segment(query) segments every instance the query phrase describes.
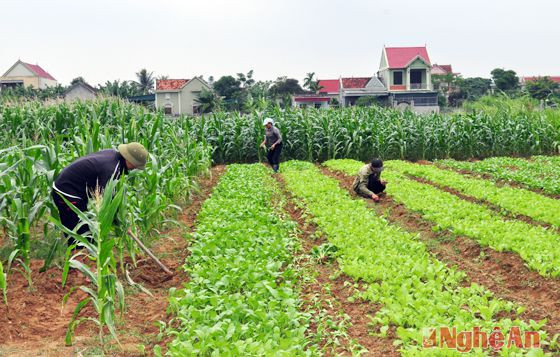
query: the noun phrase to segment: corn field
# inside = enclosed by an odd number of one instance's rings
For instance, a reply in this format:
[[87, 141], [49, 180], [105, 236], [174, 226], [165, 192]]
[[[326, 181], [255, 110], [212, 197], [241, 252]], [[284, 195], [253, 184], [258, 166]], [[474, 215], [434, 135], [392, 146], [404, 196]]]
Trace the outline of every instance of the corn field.
[[458, 159], [479, 158], [495, 156], [522, 156], [559, 153], [560, 133], [557, 126], [551, 119], [551, 113], [536, 112], [505, 112], [501, 114], [470, 113], [421, 115], [376, 107], [366, 108], [353, 108], [318, 110], [281, 110], [273, 107], [262, 112], [245, 115], [226, 113], [217, 113], [193, 120], [197, 137], [204, 137], [213, 148], [213, 158], [217, 163], [261, 161], [265, 153], [258, 151], [263, 134], [262, 123], [264, 118], [270, 117], [275, 120], [284, 137], [283, 158], [311, 161], [322, 161], [339, 158], [349, 158], [367, 160], [374, 156], [390, 159], [427, 160], [450, 158]]
[[[463, 275], [425, 254], [409, 254], [428, 250], [415, 236], [390, 225], [342, 190], [334, 178], [326, 178], [311, 162], [324, 162], [324, 167], [352, 176], [370, 158], [416, 160], [456, 159], [557, 154], [560, 146], [559, 111], [503, 111], [421, 115], [376, 107], [320, 110], [284, 110], [274, 106], [248, 114], [218, 112], [200, 117], [169, 118], [117, 99], [102, 99], [92, 102], [42, 104], [38, 102], [0, 103], [0, 304], [10, 306], [10, 277], [21, 273], [31, 293], [34, 288], [32, 261], [40, 259], [43, 271], [56, 264], [60, 268], [62, 287], [68, 287], [70, 271], [77, 271], [88, 279], [82, 286], [72, 286], [62, 301], [63, 306], [75, 291], [83, 292], [68, 323], [65, 344], [72, 345], [76, 327], [85, 322], [95, 323], [103, 351], [112, 338], [119, 344], [117, 319], [126, 313], [124, 278], [130, 287], [151, 293], [131, 279], [128, 270], [137, 263], [138, 245], [127, 233], [130, 229], [148, 243], [173, 222], [197, 187], [195, 180], [215, 163], [239, 163], [264, 161], [265, 151], [258, 148], [264, 134], [262, 119], [272, 117], [282, 132], [284, 144], [283, 158], [297, 160], [282, 166], [284, 188], [307, 207], [301, 219], [312, 219], [329, 239], [315, 254], [335, 255], [348, 277], [372, 284], [361, 298], [390, 306], [372, 320], [386, 336], [390, 325], [395, 326], [403, 351], [415, 351], [418, 332], [434, 315], [427, 302], [440, 301], [439, 305], [472, 306], [473, 314], [466, 319], [468, 327], [480, 323], [480, 310], [487, 324], [510, 324], [497, 316], [514, 308], [510, 302], [487, 300], [488, 292], [474, 287], [463, 290]], [[283, 193], [262, 165], [230, 165], [197, 217], [190, 254], [183, 268], [192, 279], [181, 289], [171, 288], [170, 307], [178, 319], [168, 327], [171, 354], [285, 354], [320, 355], [321, 346], [305, 332], [314, 323], [319, 324], [318, 331], [331, 322], [321, 322], [322, 314], [303, 313], [295, 283], [297, 274], [291, 256], [296, 250], [297, 223], [285, 218]], [[505, 221], [501, 215], [409, 177], [428, 178], [469, 194], [476, 183], [476, 199], [487, 199], [497, 206], [555, 226], [559, 223], [555, 214], [543, 215], [541, 207], [557, 207], [555, 200], [534, 194], [525, 206], [516, 203], [531, 194], [517, 188], [508, 190], [487, 182], [450, 174], [435, 167], [429, 169], [399, 161], [388, 162], [386, 176], [395, 184], [387, 190], [393, 198], [444, 228], [451, 228], [497, 251], [504, 247], [521, 256], [528, 266], [543, 276], [558, 276], [556, 255], [551, 260], [533, 242], [539, 240], [551, 246], [543, 251], [554, 252], [557, 235], [525, 222]], [[52, 184], [64, 167], [81, 156], [129, 142], [141, 142], [150, 153], [146, 169], [108, 183], [105, 192], [96, 193], [85, 213], [70, 205], [81, 221], [73, 232], [61, 225], [55, 204], [50, 197]], [[529, 160], [516, 159], [518, 171], [525, 167], [551, 175], [558, 164], [556, 158], [542, 156]], [[426, 297], [410, 304], [402, 295], [402, 281], [416, 281], [419, 275], [423, 280], [414, 296]], [[438, 324], [461, 313], [440, 311]], [[531, 323], [535, 332], [546, 338], [542, 323]], [[373, 291], [377, 278], [384, 278], [385, 288]], [[67, 246], [62, 233], [72, 236], [77, 243]], [[91, 229], [83, 235], [75, 233], [85, 223]], [[426, 291], [424, 281], [442, 282]], [[452, 166], [453, 160], [443, 160], [438, 164]], [[509, 170], [513, 162], [499, 159]], [[422, 198], [430, 196], [435, 199], [428, 203]], [[407, 269], [402, 269], [403, 261], [411, 264]], [[511, 232], [520, 236], [511, 241]], [[86, 318], [82, 311], [89, 308]]]
[[[81, 309], [92, 302], [98, 314], [97, 322], [103, 342], [102, 332], [105, 326], [115, 336], [114, 315], [117, 302], [124, 313], [123, 288], [117, 277], [117, 266], [125, 273], [124, 255], [135, 259], [137, 246], [126, 234], [129, 227], [148, 241], [180, 211], [179, 204], [186, 202], [195, 187], [194, 178], [207, 170], [211, 164], [210, 150], [205, 141], [191, 136], [192, 121], [184, 119], [169, 122], [160, 114], [151, 113], [140, 107], [118, 100], [108, 99], [90, 103], [44, 105], [37, 102], [0, 105], [0, 229], [1, 253], [0, 262], [0, 286], [4, 303], [12, 304], [6, 296], [11, 274], [23, 274], [28, 281], [29, 290], [33, 290], [31, 258], [44, 259], [43, 272], [55, 261], [63, 260], [64, 271], [63, 284], [69, 268], [76, 269], [87, 275], [92, 284], [80, 288], [90, 295], [79, 304], [73, 320], [68, 328], [67, 343], [72, 343], [73, 330], [81, 321], [75, 319]], [[110, 194], [91, 209], [93, 216], [78, 213], [91, 229], [91, 244], [84, 238], [75, 238], [87, 249], [72, 256], [73, 245], [67, 248], [62, 236], [63, 227], [58, 219], [58, 210], [50, 198], [52, 183], [64, 167], [77, 158], [103, 149], [114, 148], [119, 144], [133, 141], [141, 142], [150, 153], [145, 171], [140, 174], [132, 171], [125, 183], [120, 181], [118, 190], [110, 183], [111, 191], [119, 192], [112, 199]], [[98, 267], [92, 270], [77, 259], [83, 254]], [[47, 245], [49, 253], [39, 257], [32, 247]], [[74, 232], [66, 231], [70, 235], [76, 236]], [[111, 230], [112, 222], [118, 222]]]

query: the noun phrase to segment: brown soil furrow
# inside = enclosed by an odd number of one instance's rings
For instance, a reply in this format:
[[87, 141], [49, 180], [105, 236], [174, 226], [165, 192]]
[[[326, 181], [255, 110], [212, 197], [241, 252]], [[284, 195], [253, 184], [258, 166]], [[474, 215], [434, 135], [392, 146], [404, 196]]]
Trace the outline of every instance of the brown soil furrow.
[[[86, 295], [80, 291], [71, 297], [61, 312], [62, 299], [72, 286], [87, 285], [85, 279], [75, 271], [70, 272], [67, 287], [63, 289], [61, 285], [61, 268], [53, 267], [43, 273], [38, 272], [43, 262], [35, 259], [32, 264], [34, 291], [29, 293], [26, 280], [19, 274], [11, 275], [8, 280], [8, 291], [9, 307], [0, 302], [0, 356], [72, 356], [88, 350], [98, 351], [97, 328], [91, 323], [82, 324], [76, 332], [75, 344], [71, 347], [64, 347], [64, 337], [72, 312], [78, 301]], [[156, 338], [160, 328], [153, 323], [160, 321], [170, 321], [166, 313], [169, 287], [181, 287], [188, 277], [181, 267], [189, 253], [187, 249], [189, 243], [184, 236], [191, 231], [200, 207], [223, 172], [224, 165], [212, 168], [210, 177], [199, 179], [200, 192], [194, 194], [191, 204], [183, 209], [178, 220], [188, 228], [180, 227], [174, 228], [166, 232], [150, 248], [175, 274], [170, 278], [149, 258], [138, 257], [137, 267], [133, 267], [129, 257], [125, 258], [132, 279], [150, 290], [154, 297], [129, 289], [124, 277], [121, 277], [126, 290], [125, 297], [127, 308], [123, 319], [119, 319], [118, 327], [119, 339], [123, 347], [122, 352], [114, 345], [108, 346], [110, 355], [142, 355], [138, 348], [138, 344], [144, 344], [147, 350], [158, 343]], [[84, 315], [93, 316], [93, 309], [88, 309]]]
[[[500, 298], [514, 302], [527, 308], [521, 317], [526, 320], [532, 319], [537, 321], [546, 318], [548, 322], [545, 328], [552, 336], [560, 331], [560, 280], [541, 276], [537, 272], [529, 270], [517, 254], [509, 252], [498, 252], [486, 247], [481, 247], [478, 243], [467, 237], [455, 235], [448, 231], [439, 231], [432, 229], [435, 225], [423, 219], [420, 214], [410, 211], [403, 205], [396, 202], [389, 196], [383, 196], [378, 204], [368, 200], [368, 205], [380, 215], [384, 215], [392, 223], [396, 224], [413, 233], [419, 233], [419, 237], [436, 257], [451, 266], [455, 266], [467, 274], [468, 282], [475, 283], [484, 286]], [[352, 189], [352, 183], [354, 178], [349, 176], [320, 167], [323, 173], [338, 180], [341, 186], [347, 189], [351, 195], [356, 196]]]
[[[312, 258], [309, 254], [313, 247], [318, 246], [327, 241], [323, 236], [318, 237], [317, 232], [318, 228], [315, 224], [304, 218], [305, 211], [297, 207], [295, 198], [286, 190], [283, 178], [279, 175], [274, 175], [287, 199], [284, 209], [290, 216], [292, 220], [298, 223], [303, 251], [300, 257], [296, 257], [299, 261], [299, 265], [313, 274], [315, 278], [308, 281], [302, 282], [300, 295], [303, 300], [306, 311], [316, 309], [319, 302], [320, 309], [324, 312], [334, 321], [342, 323], [344, 318], [342, 314], [348, 315], [350, 324], [347, 328], [347, 337], [340, 338], [340, 346], [327, 346], [326, 351], [327, 355], [351, 355], [356, 343], [369, 351], [366, 355], [387, 356], [398, 356], [399, 354], [396, 347], [392, 343], [396, 337], [394, 329], [390, 329], [387, 338], [380, 337], [372, 335], [372, 329], [369, 316], [373, 316], [381, 306], [359, 299], [350, 299], [356, 291], [354, 285], [356, 281], [341, 272], [336, 261], [328, 262], [320, 262]], [[320, 347], [324, 348], [329, 338], [328, 333], [319, 343]], [[311, 336], [317, 332], [317, 323], [313, 322], [310, 327]]]

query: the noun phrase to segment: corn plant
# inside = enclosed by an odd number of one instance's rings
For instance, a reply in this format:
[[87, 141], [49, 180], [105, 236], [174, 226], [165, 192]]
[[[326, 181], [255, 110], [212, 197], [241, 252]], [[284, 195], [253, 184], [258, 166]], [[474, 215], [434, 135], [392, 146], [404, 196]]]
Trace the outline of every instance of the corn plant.
[[[71, 345], [75, 328], [83, 322], [88, 321], [94, 322], [99, 327], [99, 338], [102, 346], [104, 346], [104, 327], [108, 329], [113, 338], [118, 342], [115, 325], [115, 311], [117, 306], [122, 315], [124, 311], [124, 289], [117, 275], [117, 265], [113, 249], [116, 244], [115, 239], [110, 235], [113, 221], [126, 195], [124, 181], [119, 182], [112, 180], [106, 186], [104, 193], [97, 191], [92, 198], [88, 212], [82, 212], [74, 206], [62, 196], [66, 203], [80, 217], [80, 224], [71, 232], [59, 222], [54, 221], [65, 233], [70, 235], [78, 242], [67, 248], [66, 254], [67, 258], [63, 269], [62, 284], [65, 285], [70, 267], [76, 269], [89, 279], [91, 286], [80, 286], [79, 289], [87, 293], [87, 297], [80, 301], [75, 309], [66, 334], [66, 344]], [[84, 317], [78, 318], [81, 311], [91, 303], [94, 308], [98, 317]], [[90, 228], [88, 233], [82, 235], [75, 233], [82, 225], [86, 225]], [[94, 263], [94, 270], [77, 258], [83, 257]], [[72, 251], [78, 247], [86, 248], [72, 255]], [[65, 297], [65, 302], [74, 290], [72, 290]]]
[[7, 297], [7, 277], [5, 273], [4, 274], [3, 265], [1, 261], [0, 262], [0, 290], [2, 291], [3, 299], [3, 300], [6, 305], [8, 304]]

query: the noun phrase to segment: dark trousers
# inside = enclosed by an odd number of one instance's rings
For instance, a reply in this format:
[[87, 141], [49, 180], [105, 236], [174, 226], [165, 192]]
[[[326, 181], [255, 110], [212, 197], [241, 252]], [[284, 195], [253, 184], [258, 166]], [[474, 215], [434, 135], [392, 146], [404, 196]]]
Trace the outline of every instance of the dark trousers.
[[375, 178], [373, 174], [369, 176], [368, 181], [367, 188], [371, 191], [376, 194], [378, 194], [384, 191], [386, 187], [386, 185], [382, 184], [380, 180], [380, 179]]
[[267, 158], [269, 163], [275, 171], [277, 171], [279, 166], [279, 162], [280, 156], [282, 149], [282, 143], [278, 144], [278, 146], [277, 144], [273, 150], [269, 150], [267, 154]]
[[[52, 190], [52, 196], [55, 204], [59, 212], [60, 221], [67, 229], [72, 230], [76, 227], [79, 222], [79, 218], [77, 214], [66, 204], [57, 191]], [[87, 210], [87, 201], [73, 198], [66, 197], [66, 199], [83, 212]], [[89, 227], [87, 225], [83, 225], [78, 229], [77, 233], [81, 235], [89, 231]], [[74, 238], [69, 236], [65, 234], [68, 240], [68, 245], [71, 245], [77, 243]]]

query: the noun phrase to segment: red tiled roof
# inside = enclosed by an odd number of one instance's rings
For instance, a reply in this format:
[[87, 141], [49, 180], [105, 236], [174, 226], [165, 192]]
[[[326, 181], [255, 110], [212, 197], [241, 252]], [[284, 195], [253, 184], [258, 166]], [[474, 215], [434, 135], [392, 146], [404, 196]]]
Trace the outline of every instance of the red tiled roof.
[[51, 75], [38, 65], [28, 64], [30, 63], [21, 62], [33, 72], [40, 77], [52, 80], [56, 80], [55, 78], [51, 76]]
[[386, 47], [385, 50], [387, 55], [388, 67], [392, 69], [395, 68], [405, 68], [415, 57], [419, 56], [430, 65], [430, 60], [427, 51], [426, 47]]
[[452, 66], [450, 65], [442, 65], [434, 64], [432, 70], [436, 70], [437, 69], [442, 70], [440, 71], [450, 74], [448, 73], [453, 73], [452, 70]]
[[179, 90], [186, 85], [189, 81], [188, 79], [163, 79], [159, 80], [156, 80], [156, 91], [160, 91]]
[[319, 93], [338, 93], [339, 91], [340, 83], [338, 79], [330, 79], [328, 80], [319, 80], [319, 86], [324, 87], [319, 90]]
[[444, 69], [447, 73], [453, 73], [452, 68], [452, 66], [450, 65], [440, 65], [440, 67]]
[[[528, 77], [524, 77], [522, 78], [524, 82], [533, 81], [538, 79], [539, 78], [541, 77], [537, 76], [530, 76]], [[548, 76], [551, 80], [557, 83], [560, 83], [560, 76]], [[543, 75], [542, 77], [544, 77]]]
[[345, 88], [365, 88], [367, 84], [371, 79], [371, 77], [355, 77], [357, 78], [351, 77], [353, 78], [342, 78], [342, 87]]

